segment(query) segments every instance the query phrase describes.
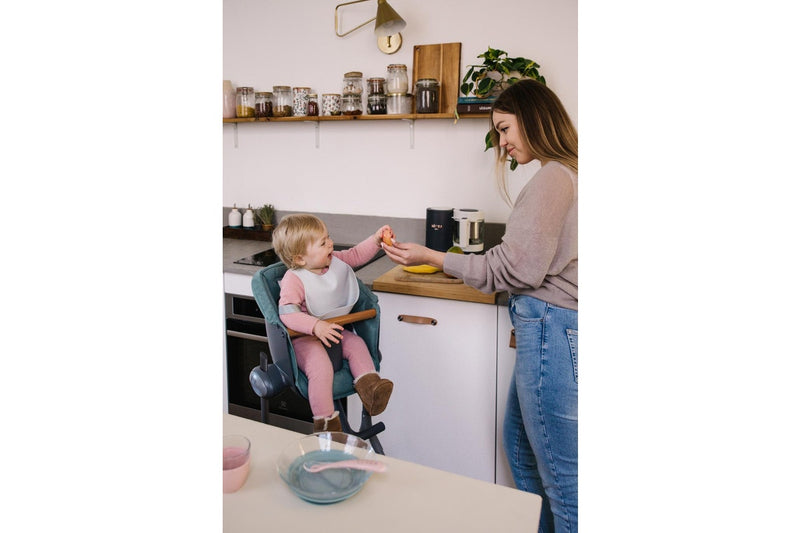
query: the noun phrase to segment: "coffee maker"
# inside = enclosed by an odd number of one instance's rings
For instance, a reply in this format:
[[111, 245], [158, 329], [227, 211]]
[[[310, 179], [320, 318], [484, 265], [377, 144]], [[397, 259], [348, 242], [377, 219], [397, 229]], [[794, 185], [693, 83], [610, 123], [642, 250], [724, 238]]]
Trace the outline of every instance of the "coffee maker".
[[458, 246], [466, 253], [479, 253], [484, 251], [484, 216], [483, 212], [477, 209], [465, 208], [460, 209], [454, 209], [453, 220], [453, 245]]

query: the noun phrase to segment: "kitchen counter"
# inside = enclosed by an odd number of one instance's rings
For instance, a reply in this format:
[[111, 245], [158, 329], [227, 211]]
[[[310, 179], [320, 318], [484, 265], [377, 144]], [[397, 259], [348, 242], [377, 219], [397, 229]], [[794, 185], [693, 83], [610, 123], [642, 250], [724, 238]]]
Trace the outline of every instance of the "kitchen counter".
[[228, 414], [223, 414], [224, 434], [243, 434], [250, 439], [252, 452], [250, 473], [243, 487], [237, 492], [223, 495], [223, 530], [227, 533], [262, 531], [305, 531], [346, 532], [362, 529], [371, 529], [383, 532], [433, 531], [484, 532], [488, 531], [525, 532], [537, 530], [542, 498], [536, 495], [384, 456], [378, 459], [388, 464], [387, 472], [371, 476], [361, 491], [349, 499], [331, 505], [317, 505], [306, 502], [295, 495], [276, 472], [276, 460], [283, 449], [304, 435]]

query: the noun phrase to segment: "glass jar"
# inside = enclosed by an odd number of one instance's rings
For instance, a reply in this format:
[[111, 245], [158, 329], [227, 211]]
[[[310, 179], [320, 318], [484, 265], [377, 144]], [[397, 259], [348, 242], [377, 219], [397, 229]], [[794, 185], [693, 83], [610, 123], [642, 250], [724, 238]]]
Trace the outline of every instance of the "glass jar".
[[341, 95], [333, 93], [327, 93], [322, 95], [322, 116], [336, 116], [341, 115]]
[[371, 94], [368, 97], [367, 113], [371, 115], [383, 115], [387, 114], [387, 96], [384, 94]]
[[236, 93], [230, 80], [223, 80], [223, 118], [236, 118]]
[[417, 81], [416, 86], [416, 109], [417, 113], [438, 113], [439, 109], [439, 84], [436, 79], [428, 78], [422, 78]]
[[310, 92], [310, 88], [306, 87], [293, 87], [293, 116], [306, 116], [308, 107], [308, 99]]
[[388, 94], [401, 94], [405, 95], [408, 91], [408, 78], [406, 65], [402, 64], [392, 64], [387, 67], [386, 92]]
[[273, 86], [273, 100], [272, 115], [275, 117], [287, 117], [292, 116], [292, 97], [291, 88], [288, 86]]
[[367, 79], [367, 83], [368, 95], [385, 94], [384, 88], [385, 82], [385, 78], [374, 77]]
[[364, 89], [363, 84], [363, 76], [361, 72], [352, 71], [345, 74], [343, 79], [342, 94], [343, 96], [352, 95], [357, 95], [360, 97], [363, 93]]
[[255, 116], [259, 118], [271, 117], [272, 113], [272, 92], [257, 92], [255, 95]]
[[342, 95], [342, 109], [341, 111], [343, 115], [361, 115], [363, 111], [362, 110], [362, 100], [361, 95], [352, 94]]
[[400, 114], [412, 114], [412, 109], [413, 97], [409, 94], [389, 94], [387, 97], [387, 114], [393, 115]]
[[307, 116], [319, 116], [319, 108], [318, 97], [316, 93], [309, 93], [308, 97], [307, 112]]
[[252, 87], [238, 87], [236, 93], [236, 114], [237, 118], [247, 118], [255, 116], [255, 106], [254, 91]]

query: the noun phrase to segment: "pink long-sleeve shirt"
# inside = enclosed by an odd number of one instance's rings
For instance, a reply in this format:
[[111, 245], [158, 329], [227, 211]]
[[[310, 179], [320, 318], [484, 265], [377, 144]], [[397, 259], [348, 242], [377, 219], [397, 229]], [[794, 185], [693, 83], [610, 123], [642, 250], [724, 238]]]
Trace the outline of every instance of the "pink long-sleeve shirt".
[[[306, 306], [305, 289], [301, 279], [292, 270], [288, 270], [281, 281], [281, 289], [279, 301], [279, 306], [290, 305], [299, 305], [302, 311], [285, 314], [281, 314], [280, 318], [286, 327], [304, 334], [313, 335], [313, 327], [320, 320], [309, 314]], [[379, 247], [374, 236], [371, 236], [349, 250], [333, 251], [333, 255], [351, 267], [359, 267], [374, 257], [380, 248]], [[322, 273], [327, 272], [327, 267]]]

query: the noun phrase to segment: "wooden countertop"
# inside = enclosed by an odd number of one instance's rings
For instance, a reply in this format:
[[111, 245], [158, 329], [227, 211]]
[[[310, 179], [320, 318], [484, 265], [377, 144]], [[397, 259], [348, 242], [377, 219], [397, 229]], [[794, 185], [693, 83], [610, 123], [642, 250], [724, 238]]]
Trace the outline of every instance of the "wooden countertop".
[[377, 291], [464, 301], [480, 303], [495, 304], [497, 293], [484, 293], [461, 283], [452, 283], [440, 273], [428, 275], [433, 277], [440, 276], [440, 282], [435, 282], [436, 277], [429, 281], [411, 281], [402, 278], [408, 278], [401, 266], [396, 266], [376, 279], [372, 284], [372, 290]]

